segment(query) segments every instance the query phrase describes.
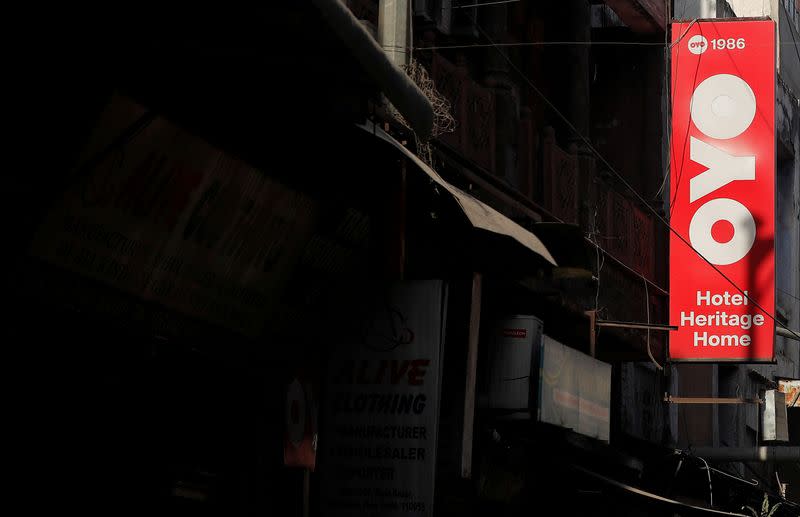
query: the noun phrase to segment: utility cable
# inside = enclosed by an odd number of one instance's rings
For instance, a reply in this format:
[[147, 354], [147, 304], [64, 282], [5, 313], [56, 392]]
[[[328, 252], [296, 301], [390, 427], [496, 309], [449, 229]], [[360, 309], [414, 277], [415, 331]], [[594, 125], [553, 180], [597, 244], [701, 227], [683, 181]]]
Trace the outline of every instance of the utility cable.
[[800, 297], [797, 296], [779, 287], [776, 287], [777, 290], [794, 299], [800, 301]]
[[[460, 5], [452, 6], [451, 9], [474, 8], [488, 6], [499, 5], [503, 4], [516, 3], [521, 0], [498, 0], [498, 1], [482, 3], [477, 3], [470, 5]], [[442, 10], [446, 9], [443, 5]]]
[[619, 41], [595, 41], [591, 42], [573, 41], [534, 41], [530, 42], [520, 42], [477, 44], [431, 46], [417, 47], [416, 50], [436, 50], [457, 49], [484, 48], [499, 47], [497, 48], [516, 47], [541, 46], [656, 46], [661, 47], [665, 45], [660, 42], [641, 42]]
[[698, 456], [697, 458], [705, 464], [705, 469], [707, 473], [708, 478], [709, 488], [710, 506], [713, 507], [713, 488], [711, 478], [710, 469], [708, 464], [706, 460]]
[[655, 366], [659, 371], [663, 371], [663, 366], [659, 364], [652, 354], [650, 336], [651, 338], [651, 331], [650, 326], [651, 322], [650, 317], [650, 303], [648, 287], [646, 279], [642, 275], [642, 280], [644, 281], [645, 293], [645, 300], [647, 320], [648, 327], [647, 330], [647, 352], [650, 359]]

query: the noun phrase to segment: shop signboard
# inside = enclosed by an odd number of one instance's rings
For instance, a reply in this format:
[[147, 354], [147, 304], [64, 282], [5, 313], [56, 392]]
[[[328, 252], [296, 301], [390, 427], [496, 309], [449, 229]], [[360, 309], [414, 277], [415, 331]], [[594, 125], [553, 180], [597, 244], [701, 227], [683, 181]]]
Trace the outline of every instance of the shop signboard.
[[574, 430], [578, 433], [604, 441], [609, 441], [610, 432], [611, 365], [598, 360], [575, 349], [565, 346], [546, 334], [541, 341], [538, 420], [547, 423]]
[[438, 280], [399, 283], [385, 296], [378, 296], [376, 301], [367, 303], [362, 324], [355, 325], [357, 332], [342, 343], [333, 343], [328, 367], [324, 421], [319, 440], [321, 459], [319, 467], [322, 491], [321, 510], [325, 516], [375, 515], [390, 516], [410, 515], [433, 516], [434, 487], [446, 294], [445, 284]]
[[731, 20], [696, 21], [672, 24], [671, 67], [672, 132], [670, 142], [670, 224], [675, 232], [670, 235], [670, 322], [679, 329], [670, 333], [669, 356], [672, 361], [725, 362], [768, 362], [774, 359], [775, 257], [775, 100], [776, 78], [775, 55], [775, 23], [770, 20]]

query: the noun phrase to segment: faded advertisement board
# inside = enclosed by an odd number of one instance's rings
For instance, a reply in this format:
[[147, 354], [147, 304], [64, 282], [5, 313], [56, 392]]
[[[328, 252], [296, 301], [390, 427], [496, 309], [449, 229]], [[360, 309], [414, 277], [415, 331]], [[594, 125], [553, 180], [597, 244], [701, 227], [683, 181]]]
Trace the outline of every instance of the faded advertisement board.
[[362, 334], [336, 347], [329, 362], [324, 419], [319, 441], [321, 460], [319, 465], [322, 486], [321, 511], [326, 516], [361, 515], [410, 515], [429, 516], [433, 514], [434, 486], [441, 375], [441, 366], [446, 288], [441, 280], [400, 283], [394, 287], [389, 296], [374, 303], [366, 318]]
[[785, 394], [785, 399], [787, 407], [796, 407], [800, 408], [800, 380], [794, 379], [778, 379], [778, 390]]
[[774, 359], [775, 255], [775, 78], [775, 22], [768, 20], [696, 20], [689, 23], [672, 23], [672, 126], [670, 156], [670, 223], [674, 230], [670, 237], [670, 322], [679, 329], [670, 333], [669, 355], [672, 361], [708, 361], [768, 362]]
[[266, 176], [259, 170], [192, 135], [162, 117], [157, 117], [107, 153], [111, 142], [145, 114], [145, 108], [126, 98], [116, 95], [103, 114], [84, 154], [84, 163], [95, 163], [81, 172], [47, 214], [32, 243], [32, 255], [58, 267], [96, 280], [103, 284], [193, 317], [251, 336], [258, 334], [310, 235], [317, 208], [310, 198]]
[[771, 390], [766, 390], [764, 396], [764, 403], [760, 405], [761, 413], [761, 428], [763, 441], [773, 441], [784, 442], [789, 440], [787, 412], [787, 406], [785, 393], [775, 389]]
[[609, 441], [610, 428], [611, 365], [600, 361], [564, 345], [546, 335], [542, 338], [538, 417], [539, 421], [570, 429], [578, 433], [604, 441]]

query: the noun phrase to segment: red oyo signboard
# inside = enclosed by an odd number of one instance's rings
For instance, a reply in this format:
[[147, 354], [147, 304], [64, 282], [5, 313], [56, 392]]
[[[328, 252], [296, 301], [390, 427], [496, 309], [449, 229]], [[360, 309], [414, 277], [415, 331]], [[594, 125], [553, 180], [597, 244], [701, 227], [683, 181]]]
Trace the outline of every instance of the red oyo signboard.
[[[672, 136], [670, 144], [670, 225], [692, 245], [692, 249], [672, 233], [670, 237], [670, 322], [680, 328], [670, 334], [670, 360], [717, 362], [725, 361], [758, 362], [774, 360], [774, 321], [765, 311], [774, 315], [775, 295], [775, 75], [775, 24], [768, 20], [720, 20], [672, 24]], [[699, 253], [718, 268], [735, 286], [698, 255]]]

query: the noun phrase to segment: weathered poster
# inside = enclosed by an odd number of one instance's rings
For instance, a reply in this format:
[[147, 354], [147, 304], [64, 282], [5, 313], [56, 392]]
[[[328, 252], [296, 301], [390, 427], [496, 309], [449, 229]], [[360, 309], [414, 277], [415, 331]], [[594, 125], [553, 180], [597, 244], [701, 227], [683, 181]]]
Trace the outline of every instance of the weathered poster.
[[779, 391], [785, 394], [785, 400], [787, 407], [800, 407], [800, 380], [792, 379], [781, 379], [778, 381]]
[[609, 441], [610, 435], [611, 365], [600, 361], [579, 351], [564, 345], [545, 334], [541, 343], [539, 401], [538, 421], [544, 422], [574, 430], [578, 433], [605, 441]]
[[268, 177], [265, 173], [216, 148], [161, 117], [157, 117], [115, 147], [110, 144], [146, 113], [145, 108], [119, 95], [113, 99], [99, 121], [85, 153], [85, 162], [93, 165], [78, 175], [47, 214], [32, 243], [31, 254], [55, 266], [93, 279], [108, 286], [208, 322], [249, 335], [258, 335], [312, 232], [316, 206], [310, 198]]
[[385, 299], [376, 302], [359, 336], [337, 348], [329, 365], [325, 417], [320, 440], [322, 487], [322, 513], [327, 516], [352, 515], [432, 515], [439, 406], [440, 375], [446, 296], [444, 282], [433, 280], [398, 284]]

